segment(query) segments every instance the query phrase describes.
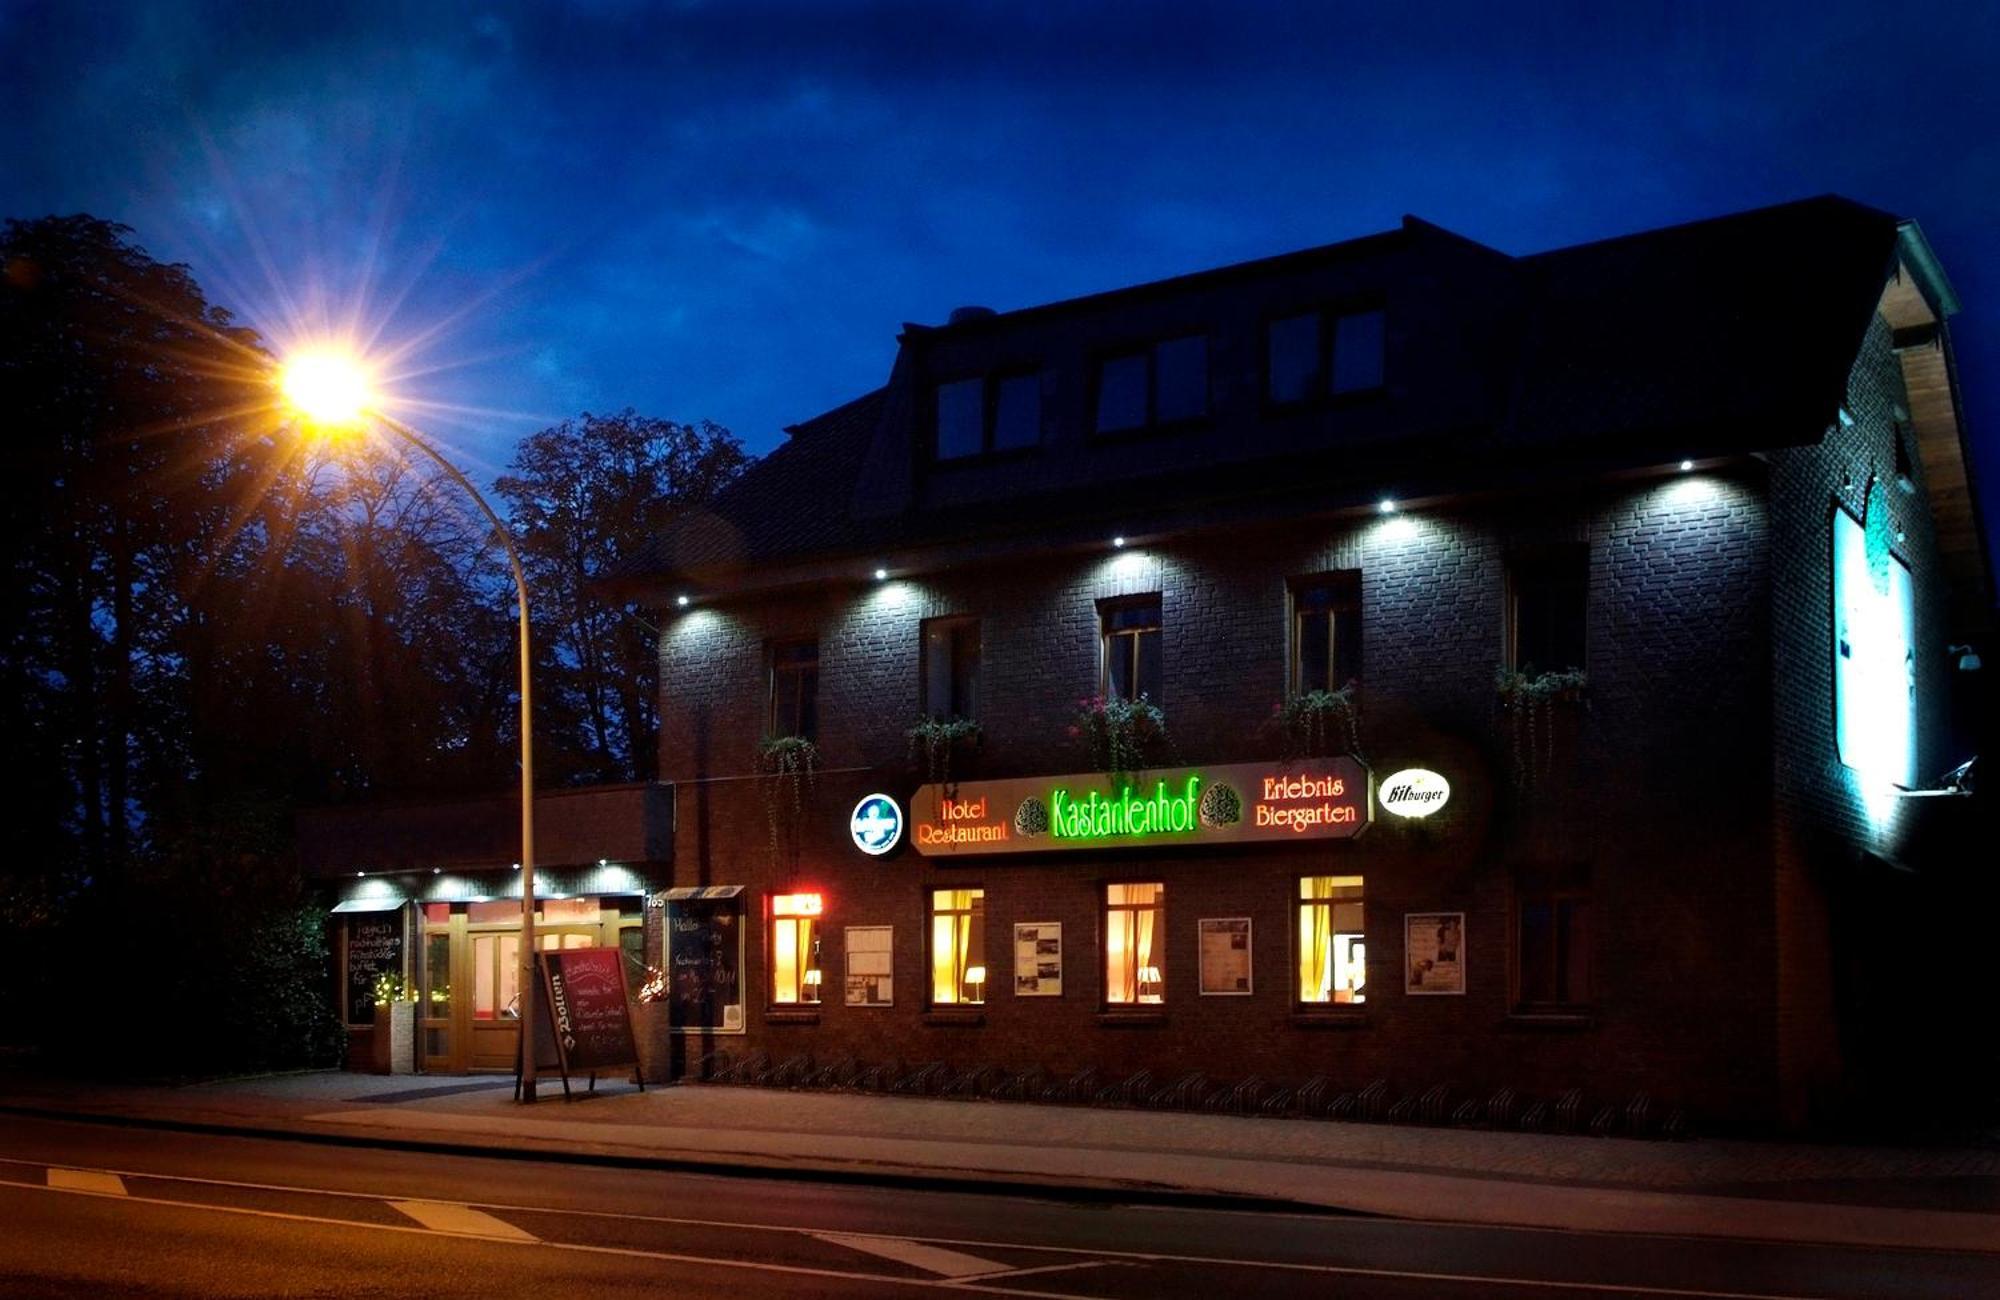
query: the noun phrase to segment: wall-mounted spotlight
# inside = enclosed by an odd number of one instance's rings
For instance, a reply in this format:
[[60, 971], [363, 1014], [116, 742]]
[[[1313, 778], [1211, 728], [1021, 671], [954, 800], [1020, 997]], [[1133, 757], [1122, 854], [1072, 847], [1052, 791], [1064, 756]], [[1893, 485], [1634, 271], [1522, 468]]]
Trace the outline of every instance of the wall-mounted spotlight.
[[1694, 462], [1690, 459], [1682, 459], [1679, 463], [1679, 469], [1683, 472], [1690, 472], [1694, 467]]
[[688, 606], [690, 602], [689, 596], [683, 594], [676, 596], [676, 606], [683, 608]]
[[1126, 544], [1126, 539], [1123, 535], [1113, 536], [1112, 545], [1116, 548], [1123, 548]]
[[1385, 515], [1396, 513], [1398, 507], [1397, 502], [1391, 498], [1385, 497], [1378, 502], [1378, 512]]
[[874, 570], [874, 576], [877, 581], [882, 581], [888, 578], [888, 571], [884, 568], [879, 567]]

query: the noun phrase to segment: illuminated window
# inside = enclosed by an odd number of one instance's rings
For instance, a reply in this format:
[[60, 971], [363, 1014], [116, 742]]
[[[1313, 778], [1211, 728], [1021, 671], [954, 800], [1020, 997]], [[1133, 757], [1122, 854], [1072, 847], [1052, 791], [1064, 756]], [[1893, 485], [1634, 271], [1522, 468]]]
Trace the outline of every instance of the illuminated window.
[[774, 738], [796, 736], [811, 739], [816, 737], [818, 652], [816, 640], [779, 641], [771, 646], [769, 721], [767, 734]]
[[1366, 967], [1363, 878], [1359, 876], [1313, 876], [1300, 878], [1298, 896], [1298, 1002], [1305, 1004], [1357, 1004], [1365, 1002]]
[[1131, 700], [1144, 696], [1157, 704], [1161, 699], [1163, 668], [1161, 635], [1162, 625], [1160, 598], [1156, 595], [1101, 604], [1103, 674], [1101, 688], [1106, 697]]
[[1161, 341], [1142, 351], [1108, 358], [1099, 363], [1095, 428], [1100, 432], [1119, 432], [1198, 419], [1209, 413], [1208, 339], [1204, 335], [1193, 335]]
[[1291, 681], [1294, 694], [1337, 690], [1361, 677], [1361, 574], [1350, 570], [1299, 581], [1293, 588], [1293, 659]]
[[981, 652], [981, 627], [976, 616], [928, 619], [922, 624], [922, 712], [933, 718], [973, 718], [975, 711]]
[[771, 1001], [775, 1004], [811, 1004], [820, 1002], [821, 974], [818, 922], [824, 902], [820, 894], [801, 893], [770, 896]]
[[473, 1017], [478, 1020], [511, 1019], [518, 1017], [520, 934], [516, 931], [473, 935], [474, 990]]
[[1158, 1004], [1164, 1001], [1165, 940], [1163, 883], [1127, 883], [1107, 885], [1105, 907], [1105, 1002], [1112, 1004]]
[[1583, 543], [1573, 543], [1538, 548], [1518, 553], [1510, 559], [1508, 577], [1508, 664], [1519, 673], [1542, 673], [1579, 670], [1585, 666], [1585, 636], [1588, 587], [1588, 547]]
[[932, 1002], [938, 1005], [983, 1004], [988, 976], [984, 940], [984, 905], [983, 888], [935, 890], [931, 893], [931, 936]]
[[1525, 872], [1516, 881], [1516, 1003], [1527, 1011], [1579, 1008], [1590, 1001], [1589, 962], [1590, 883], [1588, 869], [1576, 866]]
[[1016, 450], [1037, 446], [1041, 440], [1041, 377], [1037, 372], [972, 378], [940, 384], [936, 390], [935, 458], [940, 460], [961, 459], [992, 452]]

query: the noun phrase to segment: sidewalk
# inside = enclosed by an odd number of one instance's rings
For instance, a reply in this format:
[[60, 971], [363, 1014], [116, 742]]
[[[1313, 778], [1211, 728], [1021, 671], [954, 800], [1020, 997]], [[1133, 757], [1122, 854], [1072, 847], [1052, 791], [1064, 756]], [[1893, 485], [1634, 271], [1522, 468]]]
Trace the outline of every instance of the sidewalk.
[[173, 1088], [101, 1086], [19, 1077], [0, 1077], [0, 1108], [310, 1135], [326, 1139], [515, 1151], [835, 1177], [989, 1185], [1070, 1195], [1222, 1198], [1467, 1223], [2000, 1252], [2000, 1150], [1828, 1146], [1716, 1140], [1667, 1142], [703, 1086], [657, 1088], [640, 1095], [624, 1082], [601, 1084], [602, 1096], [566, 1104], [557, 1092], [528, 1110], [513, 1104], [507, 1078], [355, 1075], [329, 1072]]

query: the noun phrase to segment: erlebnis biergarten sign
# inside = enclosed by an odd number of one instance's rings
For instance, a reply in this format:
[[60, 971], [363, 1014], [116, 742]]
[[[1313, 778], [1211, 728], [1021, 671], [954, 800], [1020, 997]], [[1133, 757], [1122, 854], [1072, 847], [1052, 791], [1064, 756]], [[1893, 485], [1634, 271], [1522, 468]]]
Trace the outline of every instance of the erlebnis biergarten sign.
[[1200, 845], [1352, 838], [1371, 820], [1371, 775], [1359, 761], [1345, 757], [1288, 764], [1240, 764], [1176, 768], [1113, 776], [1100, 773], [921, 786], [911, 803], [909, 837], [921, 855], [932, 856], [1005, 854], [1181, 844]]

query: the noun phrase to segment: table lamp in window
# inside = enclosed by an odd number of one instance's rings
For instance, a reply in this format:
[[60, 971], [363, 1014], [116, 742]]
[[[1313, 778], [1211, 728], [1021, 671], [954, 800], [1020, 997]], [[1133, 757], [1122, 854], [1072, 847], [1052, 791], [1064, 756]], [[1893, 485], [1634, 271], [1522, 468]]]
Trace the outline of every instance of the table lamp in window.
[[816, 1002], [820, 1000], [820, 987], [822, 983], [822, 972], [818, 967], [807, 968], [803, 975], [803, 984], [802, 1001]]
[[1145, 965], [1140, 968], [1138, 974], [1138, 999], [1143, 1002], [1158, 1002], [1163, 1000], [1162, 995], [1163, 979], [1161, 969], [1156, 965]]
[[965, 972], [966, 983], [971, 987], [970, 1000], [975, 1002], [983, 1000], [983, 986], [987, 977], [986, 968], [982, 965], [973, 965], [968, 967]]

